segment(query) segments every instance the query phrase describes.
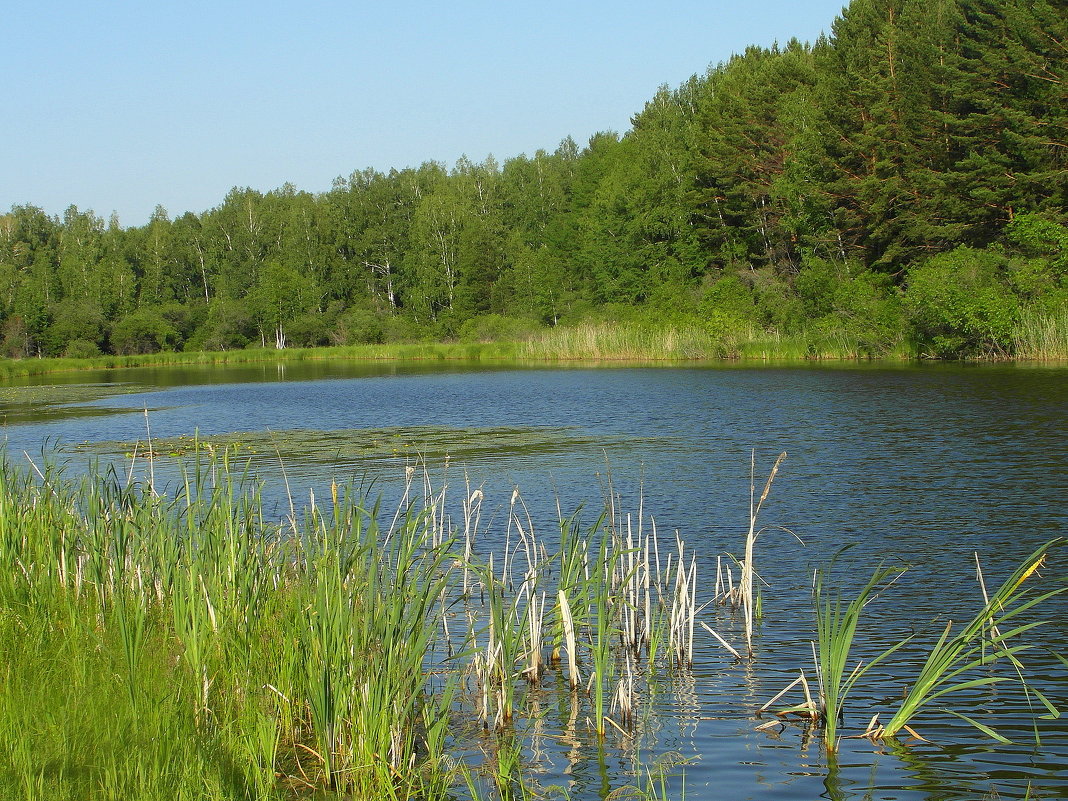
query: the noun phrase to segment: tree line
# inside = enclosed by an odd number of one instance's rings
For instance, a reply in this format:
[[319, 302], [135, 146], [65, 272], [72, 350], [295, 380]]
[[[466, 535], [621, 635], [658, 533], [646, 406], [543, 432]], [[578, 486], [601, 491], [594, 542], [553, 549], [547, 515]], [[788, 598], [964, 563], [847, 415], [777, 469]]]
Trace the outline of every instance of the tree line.
[[581, 147], [568, 137], [554, 150], [507, 158], [354, 172], [318, 195], [288, 185], [268, 192], [236, 187], [214, 209], [172, 217], [159, 206], [146, 226], [127, 227], [71, 205], [60, 219], [23, 204], [0, 216], [0, 351], [10, 357], [357, 343], [472, 336], [515, 336], [536, 328], [598, 317], [696, 321], [715, 331], [841, 331], [875, 355], [906, 339], [930, 354], [1012, 353], [1014, 328], [1025, 314], [1064, 318], [1068, 290], [1068, 14], [1058, 0], [854, 0], [815, 43], [750, 48], [675, 88], [663, 87], [634, 115], [626, 133], [600, 132]]

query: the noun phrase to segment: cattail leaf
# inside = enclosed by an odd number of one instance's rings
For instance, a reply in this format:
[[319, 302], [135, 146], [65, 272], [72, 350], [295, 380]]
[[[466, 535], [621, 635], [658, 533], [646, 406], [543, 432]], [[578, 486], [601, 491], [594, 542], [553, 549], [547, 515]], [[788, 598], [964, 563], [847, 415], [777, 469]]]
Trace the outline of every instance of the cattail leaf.
[[943, 709], [942, 711], [961, 719], [973, 726], [986, 735], [1004, 744], [1010, 744], [1013, 742], [997, 732], [992, 728], [980, 722], [969, 716], [950, 709]]

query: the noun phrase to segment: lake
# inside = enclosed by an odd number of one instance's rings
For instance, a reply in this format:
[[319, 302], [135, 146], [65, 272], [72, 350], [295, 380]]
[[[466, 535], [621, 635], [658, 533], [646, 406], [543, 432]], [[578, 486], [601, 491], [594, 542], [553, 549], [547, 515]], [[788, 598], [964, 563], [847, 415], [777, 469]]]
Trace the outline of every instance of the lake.
[[[695, 799], [976, 799], [1068, 796], [1068, 731], [1060, 721], [1040, 721], [1038, 747], [1022, 695], [1002, 685], [975, 688], [946, 704], [995, 728], [1014, 742], [1001, 744], [933, 705], [914, 725], [927, 741], [895, 746], [845, 738], [835, 761], [799, 722], [760, 731], [754, 712], [812, 663], [809, 641], [815, 637], [810, 591], [813, 568], [826, 565], [844, 545], [832, 577], [848, 596], [883, 562], [910, 566], [900, 581], [866, 608], [856, 654], [871, 656], [911, 632], [918, 637], [853, 692], [840, 733], [858, 734], [875, 711], [887, 713], [948, 621], [971, 618], [981, 603], [974, 558], [978, 553], [988, 585], [995, 585], [1042, 542], [1068, 533], [1068, 370], [1017, 366], [743, 366], [548, 368], [306, 362], [235, 367], [139, 369], [48, 376], [0, 386], [0, 407], [9, 461], [52, 458], [76, 471], [91, 458], [113, 461], [146, 479], [148, 438], [153, 441], [152, 476], [162, 490], [177, 478], [177, 463], [194, 435], [230, 445], [263, 481], [268, 508], [274, 515], [329, 495], [331, 480], [373, 483], [389, 504], [399, 495], [406, 464], [423, 464], [436, 487], [447, 482], [457, 506], [469, 487], [482, 487], [489, 530], [501, 530], [513, 489], [518, 486], [537, 530], [551, 542], [559, 508], [595, 519], [609, 490], [624, 509], [654, 517], [662, 543], [674, 544], [675, 532], [700, 553], [701, 598], [711, 597], [718, 554], [741, 554], [748, 522], [752, 458], [759, 492], [778, 453], [788, 453], [759, 517], [764, 527], [754, 561], [764, 585], [752, 660], [736, 661], [710, 637], [698, 637], [694, 667], [650, 686], [635, 733], [608, 736], [602, 749], [590, 738], [562, 738], [569, 706], [551, 687], [526, 699], [539, 710], [519, 723], [529, 776], [543, 786], [566, 785], [574, 798], [598, 798], [633, 779], [634, 765], [670, 764], [670, 792]], [[1043, 651], [1024, 656], [1031, 677], [1056, 703], [1068, 704], [1067, 671]], [[1067, 605], [1059, 598], [1046, 614], [1056, 622], [1035, 640], [1068, 651]], [[740, 648], [740, 617], [715, 604], [701, 616]], [[456, 753], [477, 753], [478, 735], [459, 737]], [[1065, 571], [1060, 553], [1042, 571], [1047, 582]]]

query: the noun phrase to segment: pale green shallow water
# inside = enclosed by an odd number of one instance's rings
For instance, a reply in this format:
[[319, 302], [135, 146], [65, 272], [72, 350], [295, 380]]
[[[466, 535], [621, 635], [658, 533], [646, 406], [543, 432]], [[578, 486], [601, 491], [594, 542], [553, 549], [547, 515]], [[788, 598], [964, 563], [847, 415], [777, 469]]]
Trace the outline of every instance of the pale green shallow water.
[[[75, 470], [88, 456], [121, 460], [136, 447], [143, 460], [149, 415], [157, 480], [165, 485], [178, 453], [188, 460], [194, 433], [216, 446], [232, 445], [264, 480], [269, 505], [281, 512], [288, 507], [278, 465], [280, 456], [298, 504], [313, 489], [322, 498], [332, 478], [374, 481], [388, 500], [413, 453], [424, 457], [437, 481], [447, 454], [449, 483], [482, 485], [491, 508], [502, 509], [516, 484], [547, 534], [551, 531], [557, 499], [567, 512], [583, 503], [598, 509], [608, 470], [625, 504], [636, 507], [640, 489], [665, 538], [677, 529], [703, 555], [702, 575], [712, 576], [716, 553], [739, 550], [747, 516], [750, 449], [764, 471], [781, 450], [789, 453], [764, 513], [764, 523], [790, 527], [806, 544], [769, 533], [757, 553], [758, 569], [768, 582], [755, 662], [739, 665], [712, 642], [700, 641], [694, 671], [646, 700], [647, 719], [635, 738], [611, 737], [602, 751], [585, 737], [568, 743], [557, 736], [571, 715], [566, 695], [547, 691], [537, 698], [544, 724], [526, 729], [530, 772], [544, 785], [569, 785], [576, 798], [596, 798], [625, 781], [636, 751], [645, 762], [684, 760], [687, 799], [943, 799], [1022, 798], [1029, 782], [1035, 799], [1068, 797], [1068, 735], [1063, 722], [1045, 723], [1040, 749], [1029, 739], [1017, 696], [977, 692], [955, 703], [1018, 741], [1006, 746], [987, 740], [953, 717], [931, 712], [919, 721], [931, 742], [897, 750], [860, 740], [845, 740], [837, 766], [795, 725], [773, 735], [756, 732], [752, 712], [809, 663], [809, 572], [844, 544], [853, 543], [840, 578], [855, 587], [883, 557], [913, 565], [899, 590], [868, 609], [869, 629], [885, 639], [914, 630], [929, 638], [942, 630], [946, 618], [972, 612], [977, 600], [972, 552], [980, 551], [988, 577], [998, 576], [1042, 541], [1068, 532], [1068, 370], [1006, 367], [721, 367], [560, 370], [304, 363], [284, 365], [103, 372], [43, 379], [0, 389], [9, 459], [36, 458], [47, 441]], [[917, 667], [915, 655], [904, 657], [857, 698], [845, 732], [862, 728], [872, 709], [884, 708]], [[1051, 660], [1038, 660], [1034, 668], [1061, 701], [1068, 701], [1064, 671]], [[736, 623], [720, 610], [705, 615], [711, 625], [737, 637]], [[1047, 642], [1066, 649], [1064, 604]], [[477, 750], [477, 738], [464, 735], [456, 749]], [[1063, 557], [1045, 571], [1048, 577], [1065, 573]]]

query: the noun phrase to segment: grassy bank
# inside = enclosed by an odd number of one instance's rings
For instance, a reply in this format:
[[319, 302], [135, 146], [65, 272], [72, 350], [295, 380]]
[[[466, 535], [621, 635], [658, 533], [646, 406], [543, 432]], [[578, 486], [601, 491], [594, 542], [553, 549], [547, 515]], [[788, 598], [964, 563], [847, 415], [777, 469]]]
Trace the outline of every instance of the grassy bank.
[[[627, 323], [592, 323], [545, 329], [521, 341], [403, 343], [306, 348], [269, 349], [259, 348], [208, 352], [190, 351], [84, 358], [0, 359], [0, 379], [78, 370], [193, 365], [217, 365], [331, 359], [362, 361], [463, 361], [495, 363], [609, 362], [660, 363], [726, 360], [780, 361], [827, 360], [855, 360], [872, 358], [863, 343], [842, 335], [811, 334], [782, 335], [750, 330], [726, 337], [695, 325], [666, 325]], [[900, 345], [879, 357], [901, 361], [910, 358], [908, 349]]]
[[309, 348], [288, 348], [283, 350], [258, 348], [222, 351], [166, 351], [148, 354], [101, 356], [83, 359], [59, 358], [0, 360], [0, 378], [11, 378], [78, 370], [148, 367], [231, 365], [312, 360], [343, 359], [370, 361], [442, 361], [446, 360], [501, 361], [515, 360], [518, 347], [515, 343], [422, 343], [417, 344], [368, 345]]
[[[493, 363], [626, 362], [650, 364], [729, 360], [750, 361], [852, 361], [867, 360], [910, 361], [925, 355], [903, 338], [876, 346], [845, 329], [816, 328], [787, 334], [753, 328], [717, 332], [696, 323], [593, 322], [543, 329], [520, 341], [437, 342], [384, 344], [285, 349], [257, 348], [222, 351], [188, 351], [86, 358], [0, 359], [0, 379], [78, 370], [193, 365], [227, 365], [334, 359], [360, 361], [460, 361]], [[1013, 356], [1020, 361], [1068, 362], [1068, 311], [1057, 314], [1024, 313], [1013, 330]]]

